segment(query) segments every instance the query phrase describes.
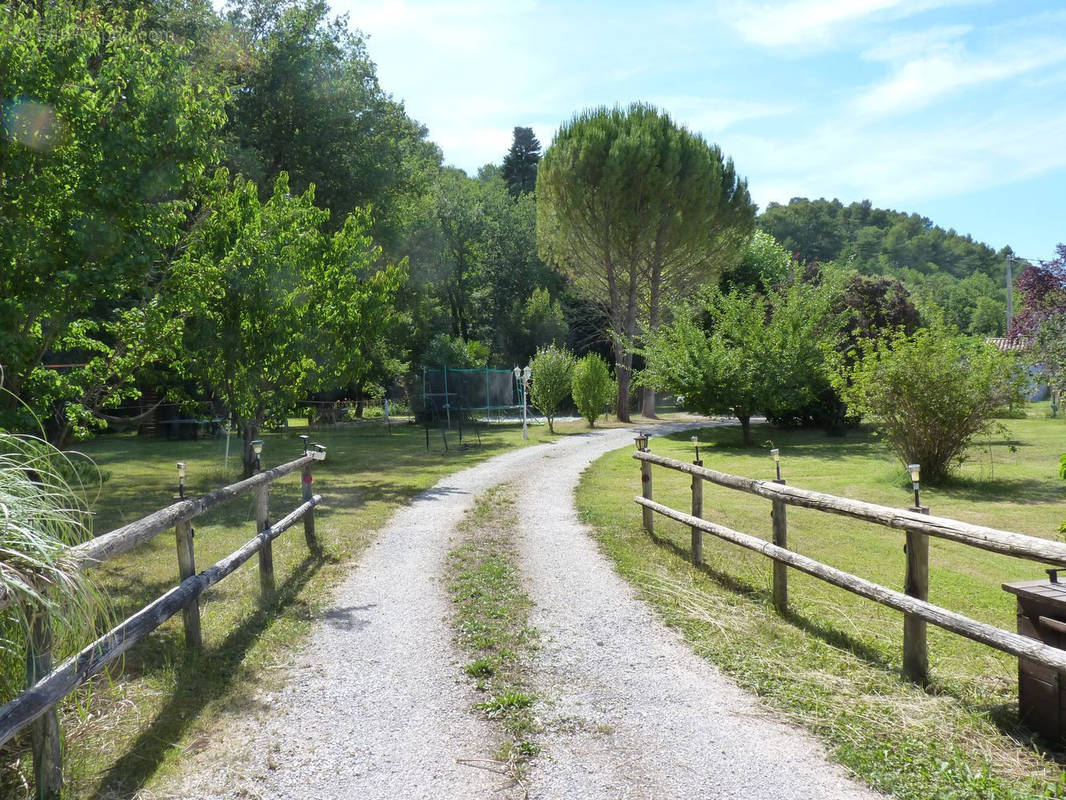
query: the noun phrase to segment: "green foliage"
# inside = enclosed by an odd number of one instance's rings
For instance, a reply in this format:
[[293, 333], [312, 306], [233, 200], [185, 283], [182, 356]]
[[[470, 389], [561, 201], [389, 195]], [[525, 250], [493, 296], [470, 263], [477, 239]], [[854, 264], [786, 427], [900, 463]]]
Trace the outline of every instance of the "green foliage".
[[350, 29], [346, 18], [329, 18], [329, 6], [322, 0], [299, 0], [283, 3], [240, 0], [229, 4], [229, 15], [247, 55], [239, 65], [229, 128], [229, 158], [235, 169], [255, 180], [264, 194], [269, 192], [281, 171], [287, 172], [294, 190], [301, 193], [314, 184], [318, 202], [332, 212], [332, 228], [339, 228], [352, 209], [374, 204], [378, 239], [391, 244], [408, 195], [422, 191], [426, 165], [439, 166], [440, 151], [425, 139], [427, 130], [407, 116], [402, 105], [381, 88], [363, 36]]
[[745, 184], [721, 150], [674, 123], [669, 116], [647, 105], [635, 104], [626, 109], [602, 107], [582, 112], [561, 127], [539, 166], [537, 185], [537, 243], [543, 258], [567, 272], [578, 294], [605, 307], [618, 366], [618, 417], [629, 420], [628, 400], [632, 351], [640, 329], [655, 331], [665, 302], [688, 293], [736, 259], [753, 226], [755, 210]]
[[[431, 203], [409, 234], [413, 283], [429, 297], [417, 320], [421, 324], [447, 329], [451, 335], [484, 341], [490, 345], [492, 358], [505, 363], [524, 363], [539, 346], [564, 337], [558, 333], [561, 308], [541, 308], [536, 297], [534, 307], [527, 307], [536, 290], [557, 286], [558, 280], [537, 257], [534, 238], [535, 200], [529, 193], [512, 198], [500, 176], [484, 171], [482, 178], [472, 179], [459, 170], [449, 169], [441, 171], [432, 194]], [[540, 327], [546, 323], [549, 329], [543, 334]]]
[[864, 343], [862, 355], [852, 368], [841, 367], [833, 373], [834, 383], [852, 410], [871, 417], [902, 464], [920, 463], [923, 482], [938, 485], [962, 462], [973, 437], [992, 430], [997, 412], [1022, 402], [1025, 377], [1012, 358], [988, 344], [963, 336], [939, 323], [909, 335], [902, 332], [878, 341]]
[[574, 400], [579, 412], [588, 422], [590, 427], [594, 427], [595, 420], [604, 412], [605, 407], [617, 389], [609, 373], [608, 366], [598, 354], [590, 353], [577, 361], [573, 369], [571, 391]]
[[520, 364], [528, 360], [539, 348], [552, 345], [564, 345], [569, 327], [560, 301], [552, 298], [548, 290], [544, 288], [536, 288], [517, 312], [516, 330], [511, 331], [513, 346], [512, 352], [515, 357], [510, 360]]
[[734, 414], [742, 424], [745, 442], [750, 444], [749, 420], [757, 412], [780, 413], [809, 404], [827, 384], [820, 326], [825, 309], [825, 295], [813, 287], [800, 283], [768, 296], [741, 290], [725, 293], [713, 288], [704, 292], [695, 306], [678, 308], [676, 319], [649, 337], [643, 350], [646, 366], [638, 381], [683, 396], [686, 406], [704, 414]]
[[547, 419], [550, 433], [554, 433], [553, 422], [560, 406], [570, 393], [571, 387], [571, 377], [575, 362], [574, 357], [568, 350], [554, 346], [539, 349], [530, 364], [531, 373], [530, 394], [530, 401]]
[[[191, 64], [186, 48], [146, 30], [144, 14], [64, 3], [17, 4], [0, 14], [0, 96], [5, 102], [0, 152], [0, 363], [4, 364], [6, 387], [42, 419], [53, 418], [49, 428], [54, 441], [89, 433], [94, 410], [135, 394], [134, 376], [143, 366], [167, 357], [180, 328], [158, 312], [154, 300], [161, 262], [177, 243], [193, 205], [193, 192], [206, 167], [215, 159], [223, 117], [223, 95], [217, 75], [203, 73]], [[18, 400], [7, 402], [8, 415], [17, 415]], [[26, 419], [13, 419], [17, 427], [34, 427]]]
[[486, 367], [488, 358], [488, 348], [482, 343], [475, 341], [469, 341], [443, 333], [437, 335], [431, 342], [424, 356], [424, 364], [436, 367], [445, 367], [457, 369], [470, 369]]
[[775, 287], [784, 282], [789, 276], [794, 265], [790, 253], [769, 233], [758, 228], [753, 233], [746, 245], [738, 263], [730, 270], [723, 274], [721, 282], [724, 290], [735, 288], [758, 290]]
[[[255, 438], [266, 417], [285, 413], [308, 392], [365, 378], [388, 345], [383, 339], [395, 321], [394, 299], [405, 273], [395, 266], [377, 267], [379, 254], [367, 235], [368, 219], [362, 214], [351, 214], [341, 229], [329, 237], [321, 230], [330, 212], [314, 207], [312, 189], [302, 194], [290, 194], [286, 174], [279, 176], [269, 200], [260, 203], [256, 186], [239, 175], [229, 188], [225, 171], [221, 169], [214, 179], [210, 214], [191, 237], [185, 255], [172, 271], [168, 287], [175, 314], [186, 317], [184, 355], [178, 364], [184, 374], [200, 383], [242, 421], [246, 444]], [[246, 447], [246, 472], [254, 459]]]

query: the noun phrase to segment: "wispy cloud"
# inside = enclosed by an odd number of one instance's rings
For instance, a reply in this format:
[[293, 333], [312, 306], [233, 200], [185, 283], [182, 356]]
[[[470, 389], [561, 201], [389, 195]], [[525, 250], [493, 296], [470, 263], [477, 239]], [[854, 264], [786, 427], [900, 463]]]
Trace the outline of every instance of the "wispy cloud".
[[784, 115], [790, 113], [792, 107], [784, 104], [722, 98], [674, 95], [652, 96], [649, 101], [669, 114], [677, 122], [683, 124], [691, 130], [712, 136], [738, 124], [749, 121]]
[[849, 126], [837, 120], [787, 143], [764, 137], [741, 138], [731, 143], [739, 164], [758, 164], [758, 170], [750, 182], [754, 198], [763, 206], [770, 201], [786, 202], [793, 196], [838, 197], [846, 201], [868, 198], [878, 205], [909, 205], [1045, 175], [1066, 167], [1066, 112], [1051, 113], [1045, 117], [1028, 119], [1023, 126], [1009, 111], [938, 124], [887, 127], [876, 131], [858, 124]]
[[746, 40], [761, 46], [771, 48], [794, 47], [806, 50], [824, 47], [831, 44], [858, 24], [872, 20], [897, 20], [944, 6], [971, 4], [980, 0], [794, 0], [772, 3], [743, 1], [727, 6], [725, 17]]
[[1066, 62], [1066, 37], [1038, 36], [1010, 39], [984, 52], [973, 52], [961, 39], [968, 29], [958, 27], [949, 29], [938, 29], [904, 37], [897, 37], [867, 52], [867, 58], [878, 61], [901, 62], [888, 78], [862, 91], [853, 102], [853, 109], [867, 115], [892, 115], [912, 112], [926, 107], [957, 92], [980, 85], [1006, 81]]

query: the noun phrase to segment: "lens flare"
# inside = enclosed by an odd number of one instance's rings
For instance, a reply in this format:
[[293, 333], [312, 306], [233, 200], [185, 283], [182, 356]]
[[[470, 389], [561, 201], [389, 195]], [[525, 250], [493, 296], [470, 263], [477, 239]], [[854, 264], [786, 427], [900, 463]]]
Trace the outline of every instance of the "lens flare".
[[52, 107], [26, 98], [19, 98], [3, 105], [2, 122], [4, 134], [11, 140], [31, 149], [41, 152], [51, 152], [57, 146], [61, 133], [61, 122]]

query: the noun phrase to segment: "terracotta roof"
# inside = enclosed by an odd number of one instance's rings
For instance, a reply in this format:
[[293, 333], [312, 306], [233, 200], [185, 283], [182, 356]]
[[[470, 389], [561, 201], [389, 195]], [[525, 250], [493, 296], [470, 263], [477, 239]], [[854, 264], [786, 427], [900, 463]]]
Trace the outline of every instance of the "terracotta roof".
[[1028, 350], [1033, 342], [1027, 337], [987, 337], [985, 341], [1000, 350], [1006, 352], [1010, 351], [1017, 352]]

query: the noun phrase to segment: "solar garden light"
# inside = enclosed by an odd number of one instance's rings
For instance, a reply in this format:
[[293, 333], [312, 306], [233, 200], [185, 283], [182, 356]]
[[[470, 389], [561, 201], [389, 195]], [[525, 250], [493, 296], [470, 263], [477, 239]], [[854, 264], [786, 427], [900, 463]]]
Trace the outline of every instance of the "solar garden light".
[[325, 445], [319, 444], [314, 444], [312, 453], [311, 454], [314, 460], [323, 461], [326, 459], [326, 455], [327, 449]]
[[700, 458], [698, 436], [694, 435], [690, 439], [695, 449], [695, 461], [697, 464], [700, 463]]
[[909, 464], [907, 468], [911, 477], [914, 496], [914, 504], [916, 509], [921, 509], [919, 480], [920, 472], [920, 465], [916, 463], [914, 464]]
[[182, 461], [181, 462], [177, 462], [179, 498], [184, 499], [184, 492], [186, 477], [186, 462]]
[[782, 480], [781, 476], [780, 455], [780, 450], [776, 448], [770, 450], [770, 454], [775, 464], [776, 474], [776, 480], [780, 482]]
[[647, 432], [639, 432], [635, 438], [635, 445], [638, 452], [646, 452], [648, 449], [649, 436]]
[[264, 442], [260, 439], [256, 439], [251, 442], [252, 451], [255, 456], [256, 467], [256, 471], [261, 471], [261, 463], [260, 459], [263, 449]]
[[304, 456], [308, 455], [308, 449], [309, 435], [306, 434], [302, 434], [297, 437], [302, 440], [303, 448], [303, 452]]

